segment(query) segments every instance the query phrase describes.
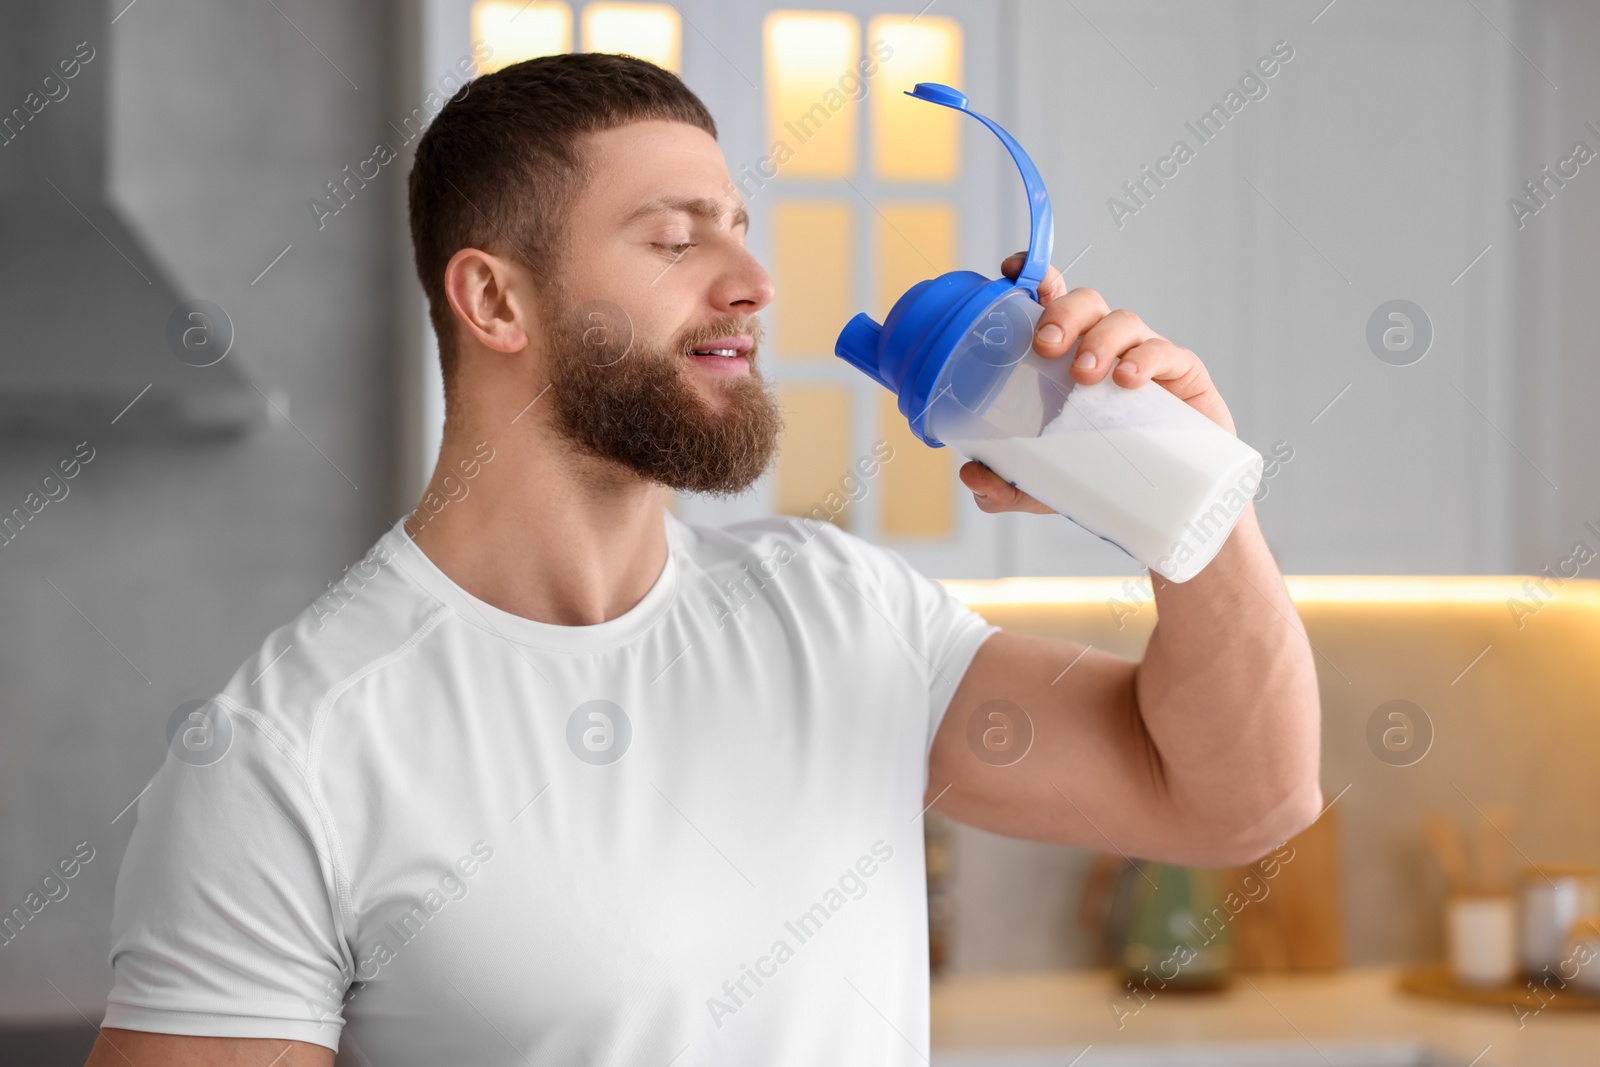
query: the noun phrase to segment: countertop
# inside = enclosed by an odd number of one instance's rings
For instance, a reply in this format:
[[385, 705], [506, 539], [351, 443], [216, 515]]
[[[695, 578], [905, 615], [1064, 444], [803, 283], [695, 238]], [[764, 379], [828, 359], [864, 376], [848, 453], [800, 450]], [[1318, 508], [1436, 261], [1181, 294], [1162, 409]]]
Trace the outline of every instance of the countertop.
[[[1259, 1042], [1313, 1047], [1326, 1043], [1419, 1041], [1465, 1067], [1558, 1067], [1600, 1064], [1600, 1011], [1544, 1009], [1519, 1020], [1513, 1009], [1449, 1003], [1399, 991], [1396, 968], [1351, 968], [1328, 973], [1269, 973], [1233, 976], [1228, 988], [1212, 993], [1159, 990], [1140, 1008], [1110, 971], [1087, 971], [941, 976], [932, 987], [932, 1046], [935, 1054], [975, 1050], [1047, 1048], [1068, 1052], [1063, 1064], [1087, 1044], [1106, 1049], [1167, 1044]], [[1120, 1021], [1109, 1003], [1125, 1005]]]

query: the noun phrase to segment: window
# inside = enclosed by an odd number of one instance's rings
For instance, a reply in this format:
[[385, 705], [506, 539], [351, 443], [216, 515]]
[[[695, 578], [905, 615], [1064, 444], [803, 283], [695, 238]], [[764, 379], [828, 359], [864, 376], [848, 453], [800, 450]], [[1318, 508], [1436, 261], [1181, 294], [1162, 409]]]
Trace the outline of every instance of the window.
[[[529, 58], [573, 50], [573, 9], [568, 3], [548, 0], [479, 0], [472, 7], [472, 38], [487, 43], [493, 53], [482, 69], [490, 72]], [[584, 51], [622, 53], [642, 58], [677, 73], [681, 65], [681, 20], [677, 11], [667, 3], [596, 2], [585, 5], [581, 14], [581, 46]]]
[[764, 29], [765, 87], [768, 141], [785, 145], [793, 156], [782, 164], [781, 174], [790, 177], [848, 178], [857, 172], [858, 100], [847, 94], [846, 84], [860, 85], [858, 73], [854, 82], [845, 81], [854, 71], [861, 50], [859, 22], [852, 16], [836, 12], [774, 11], [767, 16]]
[[[872, 93], [871, 129], [872, 165], [875, 176], [891, 180], [949, 182], [957, 177], [959, 169], [959, 137], [963, 122], [972, 122], [952, 110], [917, 101], [898, 91]], [[890, 61], [898, 83], [909, 85], [927, 81], [962, 86], [962, 58], [960, 26], [952, 19], [926, 15], [919, 16], [885, 15], [870, 20], [868, 39], [883, 42], [892, 52]]]
[[530, 4], [515, 0], [480, 0], [472, 6], [472, 40], [485, 42], [493, 51], [481, 68], [485, 73], [534, 57], [571, 51], [573, 37], [571, 8], [567, 3], [542, 1]]
[[681, 50], [681, 30], [679, 13], [668, 3], [600, 3], [589, 3], [582, 12], [582, 46], [585, 51], [626, 54], [647, 60], [675, 73], [680, 72]]
[[839, 199], [793, 199], [778, 201], [772, 208], [774, 257], [769, 266], [777, 292], [785, 296], [772, 311], [776, 352], [784, 358], [813, 361], [835, 360], [831, 350], [839, 328], [854, 314], [856, 301], [855, 266], [857, 249], [855, 204]]
[[[864, 42], [858, 17], [845, 11], [774, 10], [763, 20], [765, 126], [777, 172], [772, 194], [775, 347], [778, 367], [806, 365], [804, 380], [779, 386], [786, 415], [786, 441], [778, 460], [778, 511], [805, 514], [882, 438], [894, 447], [893, 459], [879, 469], [872, 508], [845, 508], [834, 519], [854, 531], [898, 537], [950, 538], [955, 526], [953, 459], [948, 449], [930, 450], [913, 436], [893, 396], [833, 355], [833, 342], [844, 323], [861, 307], [880, 320], [909, 286], [956, 268], [959, 217], [951, 185], [959, 175], [959, 114], [908, 98], [897, 90], [923, 80], [960, 84], [962, 36], [956, 20], [931, 16], [881, 15], [869, 19]], [[864, 175], [859, 147], [864, 134], [872, 171]], [[854, 408], [861, 409], [871, 434], [857, 432]], [[893, 71], [892, 84], [872, 83], [879, 71]], [[833, 381], [825, 395], [817, 377]], [[873, 264], [861, 278], [855, 264]], [[870, 199], [861, 184], [873, 185]]]

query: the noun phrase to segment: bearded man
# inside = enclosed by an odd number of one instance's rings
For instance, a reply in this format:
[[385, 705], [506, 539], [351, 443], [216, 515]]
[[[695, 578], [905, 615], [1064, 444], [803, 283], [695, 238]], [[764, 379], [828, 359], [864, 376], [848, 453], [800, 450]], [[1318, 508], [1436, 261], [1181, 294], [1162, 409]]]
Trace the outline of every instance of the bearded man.
[[[416, 512], [399, 517], [341, 582], [338, 612], [313, 607], [271, 634], [207, 706], [228, 744], [177, 746], [144, 796], [117, 886], [109, 1006], [91, 1064], [431, 1067], [535, 1064], [912, 1066], [929, 1055], [929, 974], [922, 814], [928, 806], [996, 833], [1210, 867], [1253, 861], [1318, 815], [1318, 688], [1307, 642], [1250, 507], [1207, 570], [1185, 584], [1155, 583], [1159, 621], [1142, 661], [992, 626], [896, 554], [826, 522], [778, 516], [713, 528], [686, 524], [666, 508], [662, 490], [738, 495], [771, 465], [783, 419], [762, 370], [760, 318], [774, 284], [745, 246], [747, 223], [705, 106], [672, 73], [628, 56], [565, 53], [481, 76], [442, 110], [419, 143], [408, 192], [416, 265], [438, 337], [448, 407], [439, 464]], [[1058, 359], [1076, 344], [1076, 382], [1159, 383], [1232, 432], [1232, 419], [1199, 359], [1052, 270], [1041, 288], [1037, 351]], [[998, 706], [1033, 724], [1025, 758], [996, 766], [967, 742]], [[983, 512], [1049, 510], [974, 462], [959, 470]], [[748, 593], [736, 615], [722, 610], [730, 584]]]

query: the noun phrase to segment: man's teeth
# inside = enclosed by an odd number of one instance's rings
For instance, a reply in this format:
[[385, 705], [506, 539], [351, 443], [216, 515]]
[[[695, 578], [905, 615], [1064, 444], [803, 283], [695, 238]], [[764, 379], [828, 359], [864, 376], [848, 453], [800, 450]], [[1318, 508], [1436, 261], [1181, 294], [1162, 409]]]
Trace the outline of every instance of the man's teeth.
[[714, 355], [726, 357], [731, 357], [738, 356], [742, 353], [734, 349], [695, 349], [692, 354], [701, 355]]

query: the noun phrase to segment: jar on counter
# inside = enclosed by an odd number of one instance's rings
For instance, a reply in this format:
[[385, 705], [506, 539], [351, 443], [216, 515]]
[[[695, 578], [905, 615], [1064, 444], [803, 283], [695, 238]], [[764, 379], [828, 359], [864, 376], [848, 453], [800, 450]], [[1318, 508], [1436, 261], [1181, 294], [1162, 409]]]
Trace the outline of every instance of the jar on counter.
[[1519, 949], [1521, 969], [1526, 976], [1533, 977], [1554, 969], [1569, 958], [1567, 944], [1569, 932], [1580, 919], [1600, 912], [1600, 877], [1593, 866], [1573, 864], [1543, 864], [1525, 868], [1521, 877]]
[[1517, 899], [1508, 893], [1462, 891], [1451, 895], [1446, 902], [1446, 933], [1451, 974], [1457, 983], [1464, 986], [1490, 987], [1507, 985], [1515, 979], [1517, 971]]
[[1580, 918], [1570, 929], [1564, 943], [1565, 955], [1557, 965], [1557, 973], [1579, 990], [1600, 996], [1600, 913], [1593, 913]]

